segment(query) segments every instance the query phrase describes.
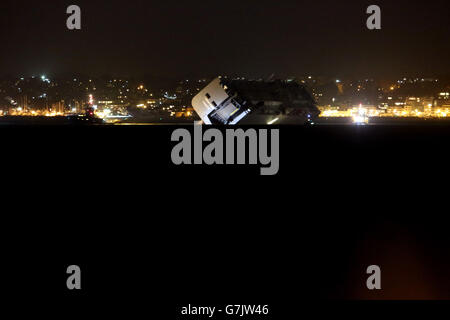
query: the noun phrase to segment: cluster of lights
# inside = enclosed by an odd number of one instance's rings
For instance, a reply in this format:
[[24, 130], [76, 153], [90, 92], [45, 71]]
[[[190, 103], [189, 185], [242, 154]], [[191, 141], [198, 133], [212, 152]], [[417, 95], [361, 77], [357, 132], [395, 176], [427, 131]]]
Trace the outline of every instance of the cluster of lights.
[[367, 115], [367, 109], [362, 107], [362, 105], [361, 104], [358, 108], [356, 113], [354, 113], [352, 118], [354, 123], [359, 125], [363, 124], [367, 124], [369, 120], [369, 118]]
[[433, 110], [433, 104], [429, 103], [424, 106], [423, 109], [409, 107], [404, 104], [398, 105], [399, 107], [388, 108], [388, 107], [381, 109], [374, 107], [365, 107], [361, 106], [347, 109], [339, 110], [339, 108], [333, 108], [329, 107], [321, 110], [320, 117], [335, 118], [345, 117], [352, 118], [355, 123], [366, 123], [370, 117], [406, 117], [429, 118], [443, 118], [450, 117], [450, 106], [444, 106]]
[[[49, 117], [64, 116], [63, 112], [48, 111], [34, 110], [24, 110], [21, 106], [17, 108], [13, 109], [10, 115], [17, 116], [44, 116]], [[3, 115], [3, 110], [1, 114]]]
[[48, 83], [49, 85], [51, 81], [44, 75], [42, 75], [41, 78], [42, 81]]

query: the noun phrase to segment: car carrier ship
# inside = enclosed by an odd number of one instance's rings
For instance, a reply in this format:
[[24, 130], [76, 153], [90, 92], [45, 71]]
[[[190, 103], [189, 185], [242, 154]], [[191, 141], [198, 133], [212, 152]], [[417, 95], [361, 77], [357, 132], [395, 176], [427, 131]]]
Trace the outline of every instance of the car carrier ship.
[[192, 103], [194, 109], [204, 124], [221, 125], [231, 125], [238, 124], [243, 125], [304, 124], [313, 122], [315, 118], [319, 116], [320, 112], [314, 99], [305, 86], [293, 81], [273, 80], [269, 81], [249, 80], [232, 80], [218, 77], [210, 83], [193, 98]]

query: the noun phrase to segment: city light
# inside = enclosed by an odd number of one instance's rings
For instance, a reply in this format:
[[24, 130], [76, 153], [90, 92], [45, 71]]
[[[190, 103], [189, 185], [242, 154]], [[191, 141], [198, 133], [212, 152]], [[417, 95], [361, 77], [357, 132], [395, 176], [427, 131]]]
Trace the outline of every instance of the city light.
[[[189, 120], [198, 116], [191, 106], [192, 99], [201, 89], [198, 83], [206, 83], [206, 79], [179, 82], [176, 86], [169, 86], [158, 92], [150, 93], [141, 80], [108, 79], [104, 81], [91, 76], [86, 78], [70, 76], [65, 79], [57, 79], [51, 81], [43, 74], [36, 77], [21, 77], [0, 87], [0, 94], [4, 93], [0, 103], [0, 117], [15, 116], [55, 117], [81, 115], [88, 115], [110, 120], [127, 119], [134, 113], [157, 122], [163, 121], [169, 117], [182, 121]], [[291, 84], [296, 83], [311, 91], [320, 114], [308, 117], [308, 121], [317, 123], [326, 122], [328, 118], [343, 118], [335, 121], [363, 124], [379, 118], [392, 118], [439, 119], [450, 118], [450, 94], [447, 83], [433, 78], [424, 78], [411, 79], [402, 77], [395, 81], [389, 80], [385, 86], [372, 79], [348, 80], [341, 78], [320, 79], [311, 75], [298, 80], [291, 78], [282, 81]], [[268, 125], [285, 122], [280, 113], [273, 112], [262, 122]], [[425, 81], [434, 87], [424, 91], [418, 87], [416, 92], [412, 86], [417, 82], [422, 86]], [[291, 106], [286, 106], [282, 114], [290, 112]], [[231, 91], [233, 86], [227, 83], [224, 88]], [[237, 76], [236, 81], [248, 81]], [[404, 86], [408, 86], [408, 91], [402, 90]], [[311, 113], [306, 111], [305, 117]], [[315, 116], [326, 119], [319, 120]], [[323, 81], [331, 85], [324, 85]]]
[[279, 119], [280, 118], [276, 118], [272, 120], [267, 123], [268, 125], [272, 125], [278, 121]]

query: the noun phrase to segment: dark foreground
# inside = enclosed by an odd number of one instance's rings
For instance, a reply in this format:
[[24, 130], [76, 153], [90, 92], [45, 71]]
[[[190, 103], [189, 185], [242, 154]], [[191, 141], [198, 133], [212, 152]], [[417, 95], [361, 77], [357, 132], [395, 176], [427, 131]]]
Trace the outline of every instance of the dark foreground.
[[[339, 315], [360, 316], [365, 308], [383, 315], [386, 308], [395, 314], [416, 311], [424, 305], [337, 303], [334, 299], [449, 299], [450, 277], [449, 238], [446, 217], [448, 203], [449, 153], [450, 126], [367, 126], [284, 127], [280, 129], [280, 172], [274, 177], [259, 177], [259, 167], [177, 167], [171, 164], [171, 134], [175, 127], [1, 127], [0, 134], [2, 138], [3, 256], [4, 279], [2, 286], [10, 298], [20, 298], [38, 310], [52, 304], [63, 305], [74, 314], [89, 315], [121, 315], [129, 318], [142, 313], [160, 319], [180, 319], [179, 308], [184, 305], [269, 304], [273, 310], [272, 319], [294, 318], [309, 310], [323, 316]], [[67, 292], [65, 267], [78, 263], [83, 271], [84, 287], [80, 293]], [[366, 290], [366, 267], [373, 264], [381, 265], [383, 290], [376, 292]], [[8, 304], [20, 314], [29, 312], [20, 304]]]

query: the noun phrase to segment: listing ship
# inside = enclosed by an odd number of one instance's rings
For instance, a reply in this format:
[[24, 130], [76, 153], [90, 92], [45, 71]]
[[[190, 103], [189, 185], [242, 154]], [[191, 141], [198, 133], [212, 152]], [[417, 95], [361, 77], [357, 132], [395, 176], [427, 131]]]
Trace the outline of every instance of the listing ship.
[[320, 112], [313, 97], [308, 91], [306, 87], [294, 81], [283, 81], [279, 80], [267, 81], [232, 80], [217, 77], [195, 96], [192, 101], [193, 108], [205, 124], [228, 125], [240, 124], [244, 125], [301, 124], [311, 123], [319, 116]]

